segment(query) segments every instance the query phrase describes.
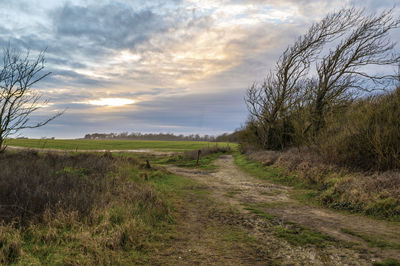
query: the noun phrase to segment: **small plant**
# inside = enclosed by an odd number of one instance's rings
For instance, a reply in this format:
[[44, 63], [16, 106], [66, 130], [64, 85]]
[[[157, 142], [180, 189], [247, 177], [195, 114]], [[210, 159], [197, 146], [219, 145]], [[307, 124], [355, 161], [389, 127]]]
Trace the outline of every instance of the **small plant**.
[[400, 242], [396, 243], [388, 241], [381, 239], [375, 238], [377, 237], [370, 236], [356, 232], [350, 229], [345, 228], [341, 228], [341, 231], [347, 234], [358, 237], [362, 239], [366, 242], [367, 242], [369, 246], [374, 247], [395, 249], [400, 249]]
[[283, 238], [293, 245], [298, 245], [302, 246], [307, 245], [314, 245], [320, 247], [325, 247], [327, 241], [334, 241], [328, 236], [320, 233], [306, 228], [298, 225], [288, 225], [284, 226], [275, 226], [275, 234], [279, 237]]
[[400, 262], [398, 260], [394, 259], [388, 259], [382, 262], [373, 262], [373, 265], [376, 266], [400, 266]]

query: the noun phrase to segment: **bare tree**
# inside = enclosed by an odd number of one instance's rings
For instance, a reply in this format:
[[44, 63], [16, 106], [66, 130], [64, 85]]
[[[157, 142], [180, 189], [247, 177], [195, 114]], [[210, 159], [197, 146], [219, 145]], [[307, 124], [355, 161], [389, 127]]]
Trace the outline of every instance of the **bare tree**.
[[[390, 39], [388, 35], [389, 31], [400, 26], [400, 20], [394, 20], [392, 16], [392, 9], [377, 15], [364, 14], [364, 12], [359, 12], [360, 15], [350, 33], [343, 37], [337, 45], [325, 56], [317, 63], [317, 86], [312, 87], [313, 109], [313, 119], [312, 124], [315, 135], [324, 125], [324, 118], [327, 111], [336, 106], [355, 96], [357, 91], [369, 91], [381, 89], [386, 87], [396, 79], [395, 75], [376, 74], [378, 71], [377, 66], [397, 66], [400, 62], [400, 56], [392, 52], [395, 45]], [[374, 66], [372, 73], [367, 73], [367, 67]]]
[[354, 9], [344, 9], [328, 15], [318, 23], [314, 23], [310, 28], [307, 33], [299, 37], [295, 43], [287, 48], [280, 57], [276, 64], [275, 69], [268, 74], [262, 85], [254, 84], [248, 89], [245, 99], [252, 120], [257, 122], [257, 125], [259, 141], [264, 148], [282, 148], [290, 135], [291, 128], [287, 126], [285, 120], [293, 109], [298, 107], [308, 95], [309, 88], [305, 84], [309, 83], [306, 78], [309, 72], [310, 66], [316, 59], [324, 45], [328, 42], [338, 38], [342, 35], [359, 20], [360, 12]]
[[[378, 90], [393, 86], [398, 78], [395, 74], [378, 74], [386, 73], [387, 69], [381, 70], [377, 67], [391, 67], [400, 65], [400, 55], [394, 52], [395, 43], [390, 40], [389, 31], [400, 27], [400, 20], [393, 18], [393, 10], [388, 10], [376, 15], [367, 14], [361, 9], [344, 9], [328, 15], [321, 21], [312, 25], [306, 34], [301, 36], [283, 52], [272, 71], [270, 71], [262, 84], [254, 84], [248, 89], [245, 99], [250, 115], [253, 127], [255, 126], [259, 144], [264, 148], [280, 149], [293, 143], [294, 138], [299, 142], [315, 139], [319, 132], [324, 126], [328, 114], [347, 106], [350, 102], [360, 94]], [[315, 67], [316, 76], [312, 76], [309, 71]]]
[[43, 100], [40, 94], [31, 87], [51, 74], [49, 72], [45, 73], [42, 72], [45, 66], [44, 52], [41, 52], [35, 59], [31, 60], [29, 51], [24, 55], [8, 47], [3, 50], [3, 60], [0, 72], [0, 153], [5, 150], [4, 140], [9, 136], [23, 129], [42, 127], [62, 114], [62, 112], [50, 117], [43, 121], [35, 123], [31, 123], [30, 118], [31, 114], [41, 108], [47, 101]]

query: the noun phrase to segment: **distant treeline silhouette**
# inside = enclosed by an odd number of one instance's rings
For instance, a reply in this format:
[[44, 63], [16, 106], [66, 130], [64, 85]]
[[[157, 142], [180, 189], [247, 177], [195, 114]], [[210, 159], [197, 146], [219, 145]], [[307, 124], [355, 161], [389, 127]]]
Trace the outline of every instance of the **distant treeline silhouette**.
[[126, 132], [122, 133], [101, 133], [85, 134], [84, 139], [115, 139], [138, 140], [153, 140], [176, 141], [222, 141], [227, 142], [225, 141], [231, 142], [235, 141], [235, 138], [231, 138], [232, 134], [225, 133], [219, 136], [207, 135], [200, 136], [199, 134], [184, 135], [180, 134], [181, 135], [175, 135], [171, 133], [156, 133], [158, 134], [150, 133], [129, 133]]

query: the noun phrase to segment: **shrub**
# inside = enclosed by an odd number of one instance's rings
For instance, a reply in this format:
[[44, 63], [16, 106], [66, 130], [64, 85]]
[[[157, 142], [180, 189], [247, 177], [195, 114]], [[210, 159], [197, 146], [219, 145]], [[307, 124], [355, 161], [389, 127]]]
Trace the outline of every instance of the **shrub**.
[[[200, 156], [205, 156], [216, 153], [225, 153], [231, 150], [230, 147], [231, 146], [221, 146], [216, 144], [215, 146], [211, 146], [203, 148], [200, 151]], [[184, 157], [188, 159], [195, 160], [197, 159], [198, 153], [199, 150], [192, 150], [190, 151], [185, 151], [184, 153]]]
[[364, 170], [377, 170], [382, 171], [392, 169], [400, 169], [400, 88], [394, 92], [386, 95], [376, 96], [361, 100], [351, 105], [347, 112], [334, 116], [328, 122], [326, 128], [317, 141], [318, 145], [318, 149], [326, 158], [335, 163]]
[[105, 200], [104, 193], [108, 190], [109, 184], [109, 173], [114, 167], [113, 160], [107, 157], [102, 157], [92, 154], [81, 154], [77, 155], [55, 154], [51, 153], [40, 155], [36, 152], [21, 152], [0, 154], [0, 188], [0, 217], [7, 222], [14, 221], [20, 224], [24, 224], [33, 219], [40, 219], [46, 209], [54, 210], [59, 209], [66, 211], [77, 211], [81, 217], [85, 215], [95, 206], [99, 205]]

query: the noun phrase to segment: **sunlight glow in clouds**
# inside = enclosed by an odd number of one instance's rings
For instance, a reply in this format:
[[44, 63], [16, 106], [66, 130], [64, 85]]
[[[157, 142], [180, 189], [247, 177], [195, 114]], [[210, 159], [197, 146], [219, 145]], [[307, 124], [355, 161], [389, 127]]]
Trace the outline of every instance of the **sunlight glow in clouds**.
[[[201, 0], [146, 1], [134, 0], [80, 0], [68, 1], [33, 0], [3, 1], [4, 6], [0, 10], [0, 48], [10, 44], [20, 51], [30, 50], [35, 53], [46, 49], [46, 71], [54, 73], [37, 84], [37, 88], [49, 102], [40, 109], [34, 119], [45, 120], [49, 113], [67, 109], [66, 113], [45, 127], [26, 132], [26, 136], [80, 137], [89, 132], [168, 132], [188, 134], [218, 134], [236, 129], [246, 120], [247, 112], [243, 97], [247, 88], [254, 82], [261, 81], [265, 75], [274, 65], [281, 52], [312, 24], [328, 13], [341, 8], [354, 6], [373, 12], [392, 7], [400, 0]], [[400, 44], [400, 30], [391, 37]], [[400, 17], [400, 8], [396, 7], [395, 14]], [[99, 120], [98, 111], [103, 114]]]
[[136, 103], [135, 102], [135, 101], [131, 99], [121, 98], [99, 98], [101, 99], [94, 100], [90, 100], [89, 99], [88, 104], [93, 105], [100, 106], [117, 107], [132, 104]]

